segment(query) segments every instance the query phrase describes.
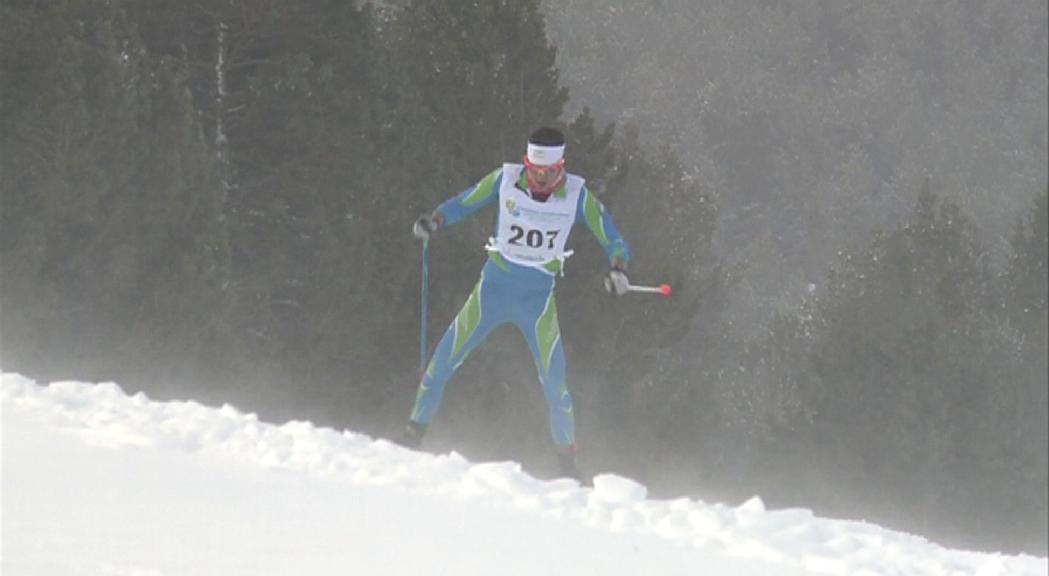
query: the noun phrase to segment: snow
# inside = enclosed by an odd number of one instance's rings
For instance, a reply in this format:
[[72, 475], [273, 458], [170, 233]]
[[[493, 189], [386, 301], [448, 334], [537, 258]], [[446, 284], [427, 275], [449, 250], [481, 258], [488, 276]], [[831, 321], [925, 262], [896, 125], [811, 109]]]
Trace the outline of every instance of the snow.
[[226, 405], [215, 409], [193, 402], [154, 402], [141, 393], [129, 396], [113, 383], [56, 382], [43, 386], [17, 374], [0, 375], [2, 446], [2, 561], [3, 575], [104, 575], [108, 576], [362, 574], [404, 575], [691, 574], [746, 576], [816, 574], [858, 576], [1048, 575], [1048, 559], [950, 550], [922, 539], [863, 522], [823, 519], [804, 509], [768, 510], [758, 496], [736, 506], [686, 499], [649, 501], [645, 487], [626, 477], [598, 474], [591, 489], [569, 480], [542, 481], [529, 476], [514, 462], [471, 463], [455, 453], [437, 455], [410, 451], [385, 441], [295, 421], [278, 426]]

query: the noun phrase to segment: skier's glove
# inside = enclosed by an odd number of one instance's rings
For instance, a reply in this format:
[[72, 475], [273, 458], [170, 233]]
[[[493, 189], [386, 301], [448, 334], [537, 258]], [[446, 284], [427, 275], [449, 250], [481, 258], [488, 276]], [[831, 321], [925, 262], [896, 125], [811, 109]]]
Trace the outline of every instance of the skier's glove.
[[412, 230], [413, 234], [417, 239], [424, 240], [428, 240], [432, 233], [436, 232], [440, 227], [443, 218], [439, 215], [423, 214], [418, 217], [414, 222]]
[[616, 296], [621, 296], [629, 292], [629, 281], [625, 271], [619, 268], [612, 268], [605, 277], [604, 284], [605, 290]]

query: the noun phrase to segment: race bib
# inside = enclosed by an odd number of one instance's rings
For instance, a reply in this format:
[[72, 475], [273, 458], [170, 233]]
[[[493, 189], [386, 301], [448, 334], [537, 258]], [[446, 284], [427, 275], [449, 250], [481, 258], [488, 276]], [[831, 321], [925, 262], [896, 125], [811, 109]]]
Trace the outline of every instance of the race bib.
[[499, 195], [500, 210], [499, 223], [495, 244], [500, 253], [508, 260], [519, 264], [540, 267], [554, 260], [564, 259], [568, 238], [575, 221], [576, 211], [584, 180], [571, 174], [566, 176], [564, 197], [552, 195], [544, 202], [537, 202], [516, 185], [524, 167], [519, 164], [505, 164]]

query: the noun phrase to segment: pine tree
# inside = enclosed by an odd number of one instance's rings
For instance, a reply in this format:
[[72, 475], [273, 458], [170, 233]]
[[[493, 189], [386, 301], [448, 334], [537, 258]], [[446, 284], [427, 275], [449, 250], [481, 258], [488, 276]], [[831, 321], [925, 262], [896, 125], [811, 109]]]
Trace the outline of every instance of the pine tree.
[[15, 311], [5, 318], [5, 337], [30, 351], [42, 349], [41, 342], [53, 341], [49, 359], [15, 351], [11, 356], [47, 377], [76, 365], [82, 377], [126, 377], [160, 357], [177, 366], [191, 352], [177, 343], [200, 342], [201, 327], [192, 322], [217, 299], [225, 278], [225, 248], [221, 217], [222, 192], [214, 186], [213, 167], [185, 88], [185, 70], [157, 62], [144, 48], [133, 25], [119, 6], [72, 1], [55, 5], [10, 7], [4, 20], [26, 28], [11, 33], [15, 42], [4, 61], [4, 86], [15, 86], [0, 111], [5, 126], [3, 168], [5, 310]]
[[457, 176], [477, 177], [491, 166], [522, 156], [522, 144], [533, 129], [542, 123], [557, 124], [567, 98], [567, 90], [559, 85], [555, 61], [556, 51], [547, 39], [544, 20], [537, 1], [492, 0], [478, 3], [421, 0], [408, 3], [400, 15], [402, 50], [399, 55], [400, 71], [414, 86], [410, 97], [419, 105], [411, 119], [425, 124], [430, 146], [450, 153]]
[[[713, 195], [704, 184], [688, 178], [679, 160], [666, 149], [653, 153], [642, 150], [634, 132], [628, 131], [615, 144], [616, 164], [601, 198], [631, 245], [635, 261], [628, 270], [635, 284], [668, 283], [674, 287], [674, 296], [667, 300], [633, 295], [613, 300], [600, 292], [601, 277], [609, 269], [603, 255], [585, 254], [597, 250], [584, 249], [585, 263], [572, 269], [572, 274], [581, 276], [573, 298], [565, 307], [580, 333], [590, 335], [579, 342], [578, 351], [601, 379], [582, 387], [583, 409], [593, 406], [598, 427], [593, 442], [607, 443], [605, 447], [631, 445], [633, 450], [608, 450], [623, 465], [640, 471], [657, 467], [667, 459], [698, 461], [701, 432], [713, 417], [709, 400], [712, 367], [723, 350], [718, 337], [723, 328], [721, 315], [730, 279], [711, 249], [717, 214]], [[666, 446], [668, 450], [650, 450], [655, 444]]]
[[1024, 521], [1016, 528], [1029, 543], [1027, 549], [1036, 550], [1045, 545], [1047, 498], [1049, 467], [1045, 447], [1049, 442], [1049, 422], [1046, 417], [1049, 407], [1049, 390], [1046, 386], [1046, 376], [1049, 372], [1049, 316], [1047, 309], [1049, 246], [1049, 194], [1042, 192], [1017, 228], [1012, 241], [1014, 252], [1007, 266], [1005, 276], [1005, 310], [1010, 329], [1007, 333], [1016, 355], [1011, 385], [1002, 387], [1002, 393], [998, 400], [1000, 421], [1009, 446], [1022, 456], [1009, 464], [1021, 481], [1014, 481], [1010, 487], [1018, 496], [1016, 505], [1018, 515]]
[[[934, 194], [927, 182], [907, 223], [891, 233], [878, 233], [867, 248], [844, 250], [819, 311], [825, 326], [814, 349], [813, 373], [803, 390], [806, 405], [813, 407], [812, 437], [824, 439], [812, 456], [835, 470], [837, 497], [845, 501], [866, 493], [870, 509], [886, 522], [954, 539], [961, 536], [944, 526], [964, 526], [977, 517], [1004, 527], [1009, 521], [1000, 511], [1014, 506], [1020, 492], [993, 490], [987, 484], [1022, 482], [1012, 467], [1022, 460], [1023, 446], [1013, 441], [1007, 423], [1016, 418], [1014, 360], [1009, 337], [999, 320], [987, 313], [999, 296], [974, 224], [953, 203]], [[884, 507], [886, 499], [901, 503], [897, 510]]]
[[1006, 275], [1008, 305], [1011, 317], [1022, 326], [1036, 330], [1040, 328], [1044, 331], [1047, 306], [1047, 283], [1049, 260], [1049, 193], [1042, 193], [1026, 215], [1018, 224], [1012, 240], [1013, 253], [1008, 265]]

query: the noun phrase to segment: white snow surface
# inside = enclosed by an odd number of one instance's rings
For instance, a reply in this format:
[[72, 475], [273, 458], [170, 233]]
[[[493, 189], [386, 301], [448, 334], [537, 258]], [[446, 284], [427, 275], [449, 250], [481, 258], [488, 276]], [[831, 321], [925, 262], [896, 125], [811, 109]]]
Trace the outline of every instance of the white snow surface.
[[327, 574], [426, 575], [666, 575], [689, 574], [746, 576], [819, 574], [848, 576], [1049, 575], [1048, 559], [950, 550], [923, 539], [863, 522], [823, 519], [804, 509], [767, 510], [758, 496], [736, 506], [687, 499], [648, 500], [645, 487], [630, 479], [608, 473], [595, 476], [593, 489], [568, 480], [542, 481], [529, 476], [514, 462], [472, 463], [455, 453], [436, 455], [411, 451], [361, 434], [318, 427], [299, 420], [275, 426], [227, 405], [215, 409], [195, 402], [155, 402], [140, 393], [130, 397], [114, 383], [55, 382], [45, 386], [14, 373], [0, 375], [2, 436], [1, 571], [4, 576], [321, 575]]

